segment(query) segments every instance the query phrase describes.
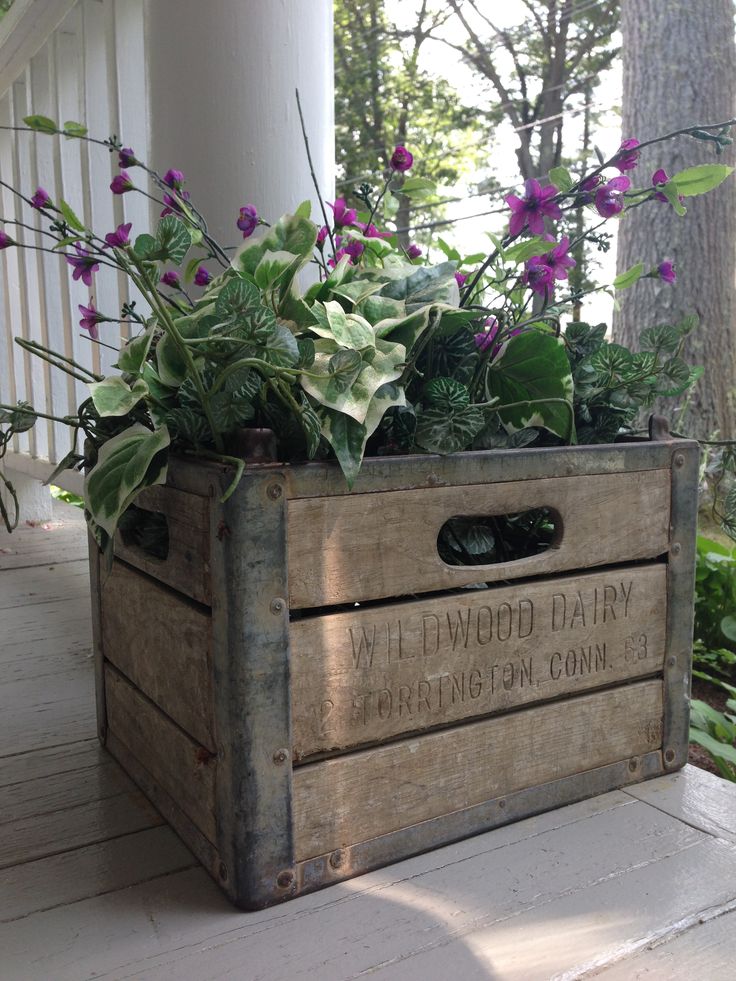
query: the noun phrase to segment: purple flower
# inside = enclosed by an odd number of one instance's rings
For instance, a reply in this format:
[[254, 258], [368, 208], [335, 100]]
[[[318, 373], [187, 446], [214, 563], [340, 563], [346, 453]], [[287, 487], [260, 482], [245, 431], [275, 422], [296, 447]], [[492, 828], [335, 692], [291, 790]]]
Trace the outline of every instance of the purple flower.
[[622, 141], [616, 158], [612, 164], [622, 173], [635, 169], [638, 163], [639, 151], [636, 149], [639, 145], [639, 141], [633, 138]]
[[354, 225], [357, 217], [357, 213], [355, 209], [348, 209], [345, 200], [341, 198], [337, 198], [334, 203], [327, 202], [333, 211], [334, 217], [334, 223], [336, 227], [342, 227]]
[[630, 188], [631, 183], [628, 177], [622, 176], [614, 178], [603, 185], [596, 191], [594, 200], [597, 211], [603, 218], [610, 218], [620, 213], [624, 207], [624, 193]]
[[31, 199], [31, 204], [34, 208], [39, 209], [45, 208], [51, 204], [51, 198], [45, 189], [41, 187], [38, 187]]
[[544, 262], [545, 256], [533, 257], [525, 263], [525, 270], [521, 277], [521, 281], [534, 292], [544, 296], [551, 292], [554, 284], [554, 276], [552, 267]]
[[357, 221], [352, 223], [368, 238], [390, 238], [393, 233], [391, 232], [380, 232], [378, 228], [373, 224], [367, 224]]
[[162, 179], [164, 184], [173, 189], [179, 191], [184, 183], [185, 177], [181, 171], [174, 169], [168, 169]]
[[604, 179], [601, 174], [595, 174], [585, 179], [580, 185], [580, 189], [585, 192], [589, 192], [595, 189]]
[[465, 283], [467, 279], [467, 275], [465, 275], [457, 271], [454, 273], [457, 284], [461, 289]]
[[[665, 170], [660, 168], [652, 174], [652, 185], [655, 187], [659, 187], [665, 185], [669, 182], [669, 178]], [[666, 195], [661, 191], [657, 191], [653, 197], [658, 200], [665, 203], [669, 203]], [[682, 204], [684, 201], [684, 196], [678, 195], [679, 202]]]
[[249, 237], [255, 230], [258, 225], [258, 216], [257, 211], [254, 205], [249, 204], [240, 208], [240, 216], [236, 223], [243, 235], [243, 239]]
[[[565, 236], [560, 241], [551, 251], [539, 257], [534, 257], [528, 262], [537, 262], [545, 265], [549, 267], [552, 273], [552, 278], [557, 279], [564, 280], [568, 278], [568, 269], [576, 267], [576, 261], [568, 254], [569, 244], [569, 237]], [[548, 241], [553, 241], [552, 236], [546, 235], [545, 238]]]
[[195, 285], [202, 287], [206, 286], [211, 282], [212, 277], [208, 270], [203, 266], [198, 266], [194, 279]]
[[329, 230], [327, 226], [323, 225], [319, 230], [317, 234], [316, 243], [318, 247], [321, 247], [324, 243], [328, 236]]
[[0, 230], [0, 250], [3, 250], [15, 244], [13, 239], [4, 232]]
[[[474, 341], [477, 348], [482, 353], [489, 349], [493, 344], [500, 326], [498, 319], [494, 316], [487, 318], [484, 324], [484, 331], [474, 334]], [[494, 356], [500, 345], [498, 345], [491, 354]]]
[[120, 195], [134, 189], [134, 185], [128, 173], [124, 170], [113, 178], [110, 188], [113, 193]]
[[406, 253], [407, 257], [411, 260], [418, 259], [422, 254], [422, 250], [417, 244], [413, 243], [407, 248]]
[[171, 270], [164, 273], [161, 277], [160, 282], [163, 284], [172, 288], [178, 288], [180, 283], [179, 274], [175, 271]]
[[105, 235], [105, 241], [110, 247], [123, 248], [130, 245], [129, 234], [133, 223], [126, 223], [118, 226], [115, 231]]
[[185, 190], [176, 190], [176, 196], [166, 193], [163, 194], [163, 200], [165, 207], [160, 214], [160, 217], [164, 217], [170, 214], [183, 212], [180, 201], [186, 202], [190, 200], [190, 193]]
[[354, 261], [360, 258], [366, 248], [362, 243], [356, 240], [351, 240], [341, 252], [350, 256]]
[[504, 199], [511, 209], [512, 214], [509, 224], [509, 234], [513, 237], [518, 236], [527, 224], [531, 233], [535, 235], [541, 235], [544, 231], [544, 216], [557, 219], [561, 218], [561, 211], [558, 205], [551, 200], [558, 192], [558, 188], [551, 184], [543, 189], [536, 179], [530, 179], [525, 182], [525, 194], [523, 198], [510, 194]]
[[676, 273], [673, 262], [669, 260], [663, 260], [657, 267], [657, 274], [660, 279], [669, 284], [674, 284], [676, 280]]
[[97, 339], [99, 335], [97, 325], [108, 318], [98, 312], [91, 299], [88, 307], [81, 304], [78, 305], [79, 312], [83, 315], [79, 323], [81, 328], [87, 331], [92, 339]]
[[131, 148], [122, 148], [119, 152], [119, 166], [122, 168], [137, 166], [139, 162], [136, 158], [134, 152]]
[[99, 270], [99, 262], [87, 250], [83, 248], [77, 243], [74, 244], [77, 256], [66, 255], [65, 257], [68, 264], [73, 267], [73, 280], [79, 282], [80, 278], [84, 285], [91, 287], [92, 283], [92, 274]]
[[390, 162], [391, 169], [398, 172], [406, 172], [413, 166], [413, 154], [402, 145], [397, 145], [394, 150]]

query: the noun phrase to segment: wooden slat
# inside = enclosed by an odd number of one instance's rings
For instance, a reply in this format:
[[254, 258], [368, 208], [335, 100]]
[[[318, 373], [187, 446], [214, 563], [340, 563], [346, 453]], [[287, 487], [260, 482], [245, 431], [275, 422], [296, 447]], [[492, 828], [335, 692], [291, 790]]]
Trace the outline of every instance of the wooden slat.
[[294, 832], [297, 861], [421, 822], [458, 809], [630, 757], [635, 757], [661, 747], [662, 727], [662, 683], [647, 681], [572, 699], [563, 708], [559, 703], [527, 709], [494, 719], [480, 721], [297, 768], [294, 773]]
[[169, 548], [166, 559], [159, 559], [149, 555], [139, 548], [124, 545], [120, 535], [116, 536], [115, 553], [125, 561], [162, 582], [204, 604], [211, 605], [210, 558], [210, 532], [209, 499], [170, 488], [154, 487], [147, 489], [136, 498], [136, 506], [165, 515], [168, 524]]
[[557, 578], [511, 587], [499, 587], [298, 620], [291, 624], [292, 709], [295, 758], [382, 740], [402, 734], [660, 672], [665, 654], [666, 596], [666, 566], [662, 563], [578, 576]]
[[[104, 581], [102, 588], [101, 619], [101, 641], [104, 657], [114, 664], [128, 679], [201, 744], [214, 751], [213, 718], [211, 617], [200, 608], [178, 597], [145, 576], [115, 561], [111, 574]], [[140, 622], [146, 622], [146, 631], [140, 629]]]
[[216, 765], [209, 752], [189, 737], [113, 668], [107, 666], [105, 672], [106, 699], [108, 727], [174, 800], [209, 840], [214, 842], [216, 833], [214, 810], [215, 776]]
[[[316, 607], [452, 588], [481, 581], [495, 581], [655, 557], [669, 548], [670, 471], [656, 470], [629, 473], [533, 480], [289, 501], [289, 566], [291, 607]], [[499, 515], [547, 506], [556, 510], [562, 527], [560, 543], [537, 556], [489, 566], [447, 566], [438, 555], [437, 538], [442, 525], [452, 516]]]

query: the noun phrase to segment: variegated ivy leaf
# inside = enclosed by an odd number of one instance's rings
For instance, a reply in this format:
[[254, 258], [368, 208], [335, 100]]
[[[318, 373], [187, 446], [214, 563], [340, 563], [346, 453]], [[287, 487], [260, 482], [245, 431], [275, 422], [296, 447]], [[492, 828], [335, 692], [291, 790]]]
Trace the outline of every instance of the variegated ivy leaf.
[[321, 409], [319, 413], [322, 420], [322, 434], [332, 446], [345, 477], [349, 488], [351, 488], [359, 472], [367, 440], [377, 428], [387, 410], [393, 406], [404, 406], [406, 402], [404, 388], [394, 383], [387, 383], [379, 388], [371, 401], [364, 421], [361, 423], [343, 413], [326, 408]]
[[321, 339], [315, 342], [315, 360], [313, 366], [299, 377], [305, 391], [319, 403], [351, 417], [361, 424], [365, 421], [371, 401], [380, 387], [388, 382], [395, 381], [401, 376], [407, 351], [402, 345], [377, 339], [375, 351], [369, 348], [371, 359], [369, 364], [363, 357], [361, 370], [348, 389], [344, 389], [341, 377], [330, 370], [331, 359], [340, 349], [336, 342], [328, 339]]
[[487, 378], [489, 394], [499, 399], [498, 412], [507, 431], [512, 432], [529, 427], [542, 427], [571, 442], [575, 440], [572, 416], [573, 381], [563, 339], [552, 334], [529, 331], [510, 338], [497, 358], [491, 363]]
[[347, 300], [351, 303], [356, 306], [368, 297], [377, 292], [382, 288], [382, 283], [368, 280], [354, 280], [352, 281], [339, 284], [331, 288], [331, 293]]
[[148, 386], [143, 379], [137, 378], [131, 388], [120, 376], [109, 376], [98, 382], [88, 384], [95, 408], [100, 416], [105, 417], [124, 416], [143, 398], [148, 394]]
[[[403, 301], [388, 297], [371, 295], [362, 300], [356, 307], [355, 312], [361, 315], [370, 323], [375, 326], [381, 321], [388, 320], [402, 320], [406, 315], [406, 308]], [[377, 287], [381, 288], [382, 284]]]
[[435, 266], [409, 267], [414, 271], [405, 278], [393, 280], [382, 288], [382, 295], [405, 301], [407, 313], [411, 313], [423, 306], [433, 303], [443, 303], [457, 307], [459, 303], [459, 290], [455, 277], [456, 264], [452, 262], [445, 262]]
[[261, 259], [254, 273], [255, 282], [263, 291], [268, 292], [276, 291], [283, 292], [288, 288], [302, 263], [302, 257], [286, 251], [267, 251]]
[[323, 301], [328, 299], [334, 287], [340, 284], [344, 281], [349, 281], [354, 274], [355, 269], [351, 262], [350, 256], [345, 255], [338, 262], [334, 269], [331, 270], [327, 278], [324, 282], [318, 282], [313, 284], [307, 290], [304, 295], [304, 299], [307, 303], [311, 303], [317, 300]]
[[304, 265], [310, 259], [316, 242], [317, 228], [311, 220], [303, 216], [287, 214], [281, 217], [272, 227], [259, 230], [243, 243], [233, 256], [231, 264], [233, 268], [242, 273], [253, 275], [266, 252], [287, 252], [301, 257], [300, 265]]
[[262, 303], [260, 291], [255, 285], [240, 277], [228, 281], [223, 287], [215, 302], [215, 316], [221, 325], [224, 333], [263, 343], [274, 328], [276, 321], [275, 314]]
[[467, 387], [451, 377], [440, 377], [433, 380], [426, 385], [424, 391], [424, 398], [426, 402], [438, 409], [450, 412], [464, 408], [470, 404], [470, 393]]
[[288, 328], [280, 324], [274, 324], [266, 339], [263, 348], [258, 351], [258, 355], [264, 360], [277, 367], [293, 367], [299, 362], [299, 348], [295, 337]]
[[153, 258], [169, 261], [177, 265], [182, 262], [191, 245], [191, 235], [186, 225], [174, 215], [167, 215], [159, 221], [156, 232], [155, 243], [155, 254]]
[[416, 444], [427, 451], [444, 455], [468, 448], [477, 434], [484, 428], [484, 410], [474, 405], [468, 404], [451, 409], [445, 407], [433, 406], [426, 407], [417, 417], [415, 440]]
[[135, 424], [102, 445], [99, 451], [97, 462], [87, 475], [85, 482], [84, 496], [87, 508], [95, 524], [104, 530], [108, 536], [113, 537], [120, 516], [141, 490], [145, 487], [164, 482], [166, 478], [167, 450], [171, 437], [165, 427], [152, 431], [140, 424]]
[[318, 302], [312, 307], [312, 312], [318, 323], [310, 329], [321, 337], [334, 340], [339, 346], [358, 350], [375, 346], [376, 338], [373, 328], [365, 319], [356, 314], [347, 314], [337, 301], [328, 301], [323, 304]]
[[116, 367], [123, 372], [135, 374], [140, 372], [149, 352], [155, 324], [152, 322], [143, 333], [133, 338], [122, 347], [118, 356]]

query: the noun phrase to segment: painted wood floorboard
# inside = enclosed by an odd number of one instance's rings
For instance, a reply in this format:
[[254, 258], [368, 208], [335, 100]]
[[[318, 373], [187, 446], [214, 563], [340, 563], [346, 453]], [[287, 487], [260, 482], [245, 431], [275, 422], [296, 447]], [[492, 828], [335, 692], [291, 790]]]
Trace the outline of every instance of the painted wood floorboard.
[[96, 741], [85, 532], [79, 513], [61, 506], [47, 527], [22, 528], [16, 537], [0, 534], [0, 979], [6, 981], [79, 981], [90, 978], [189, 981], [246, 981], [380, 979], [384, 981], [517, 981], [590, 977], [731, 980], [736, 909], [736, 788], [690, 767], [680, 773], [567, 807], [472, 838], [259, 913], [242, 913], [231, 907], [204, 871]]

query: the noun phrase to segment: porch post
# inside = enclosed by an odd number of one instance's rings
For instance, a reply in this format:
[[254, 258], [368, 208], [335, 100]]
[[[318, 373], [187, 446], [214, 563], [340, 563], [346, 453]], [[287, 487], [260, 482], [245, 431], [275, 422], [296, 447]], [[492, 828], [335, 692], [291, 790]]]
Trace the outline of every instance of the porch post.
[[309, 172], [298, 119], [295, 90], [299, 89], [317, 176], [323, 195], [330, 200], [333, 192], [334, 144], [332, 23], [332, 0], [146, 0], [146, 35], [150, 117], [150, 163], [161, 173], [171, 167], [184, 171], [188, 189], [216, 239], [227, 246], [243, 240], [235, 224], [240, 206], [251, 203], [269, 223], [308, 198], [312, 200], [315, 220], [319, 221], [316, 197]]

